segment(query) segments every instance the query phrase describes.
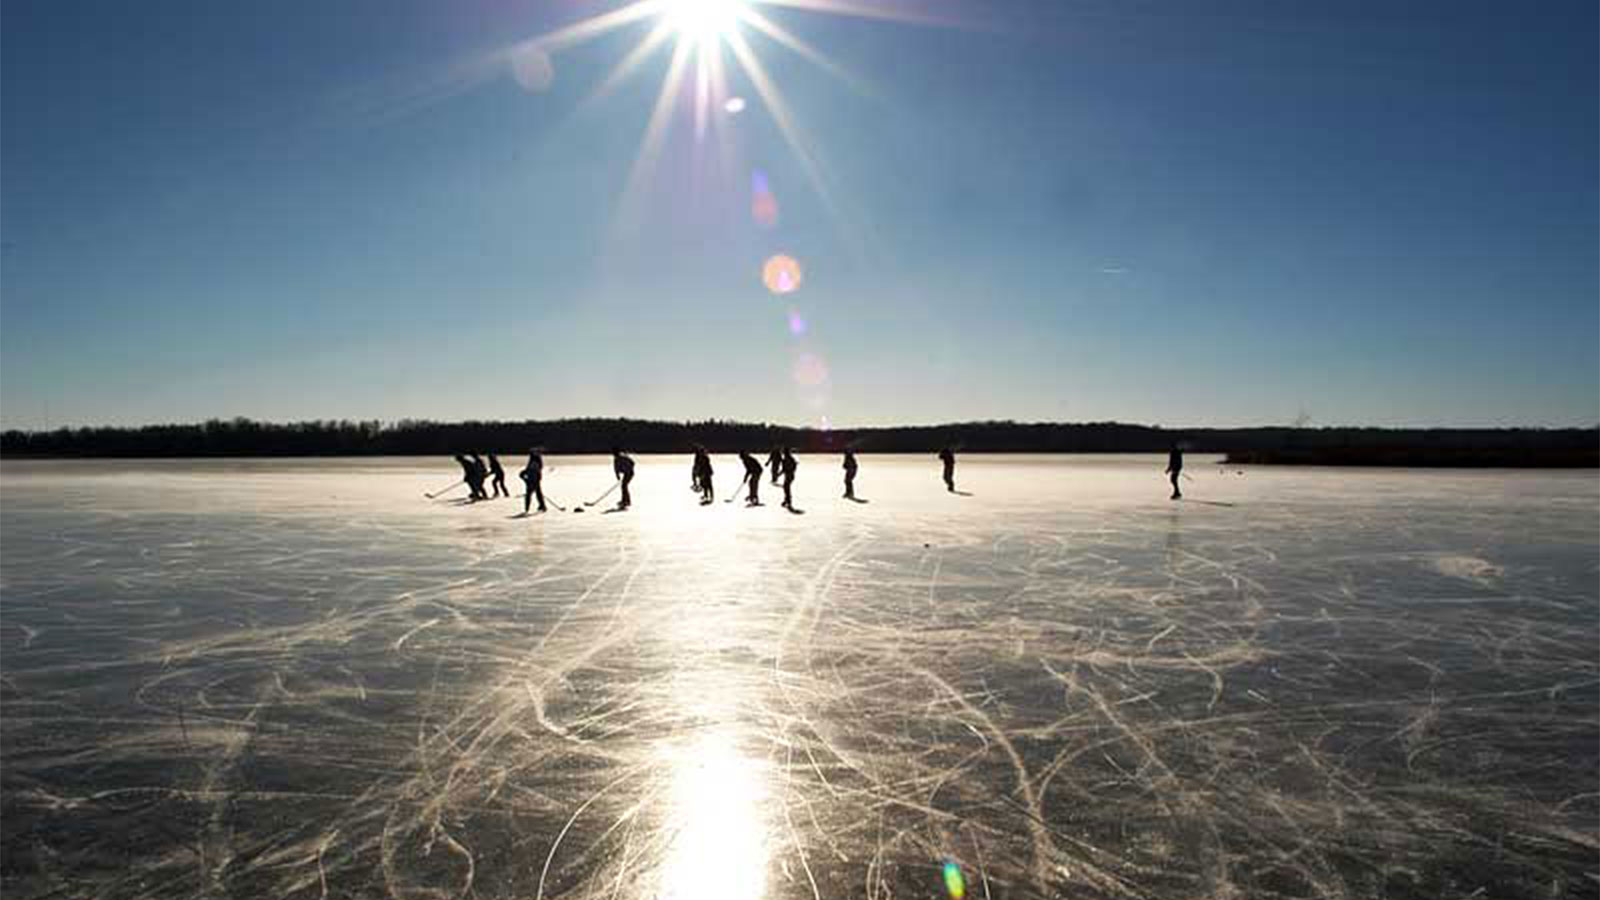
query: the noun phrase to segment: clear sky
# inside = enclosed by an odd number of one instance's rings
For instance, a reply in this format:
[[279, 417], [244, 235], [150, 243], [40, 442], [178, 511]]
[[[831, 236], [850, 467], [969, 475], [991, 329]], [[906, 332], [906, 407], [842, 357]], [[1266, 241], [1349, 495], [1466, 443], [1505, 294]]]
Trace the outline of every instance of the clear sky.
[[[0, 416], [5, 426], [191, 421], [209, 417], [515, 419], [577, 415], [741, 419], [838, 426], [984, 419], [1117, 420], [1172, 425], [1313, 424], [1592, 425], [1600, 418], [1597, 11], [1594, 0], [1350, 2], [1087, 0], [849, 0], [869, 18], [768, 4], [753, 8], [831, 63], [823, 67], [746, 22], [737, 29], [784, 99], [796, 148], [725, 40], [708, 39], [743, 110], [713, 101], [697, 126], [694, 53], [655, 152], [637, 161], [679, 37], [671, 34], [613, 91], [595, 91], [660, 17], [646, 17], [585, 41], [522, 42], [624, 4], [561, 0], [353, 0], [123, 3], [6, 0], [0, 19]], [[801, 264], [799, 289], [779, 296], [762, 284], [763, 261], [782, 252]]]

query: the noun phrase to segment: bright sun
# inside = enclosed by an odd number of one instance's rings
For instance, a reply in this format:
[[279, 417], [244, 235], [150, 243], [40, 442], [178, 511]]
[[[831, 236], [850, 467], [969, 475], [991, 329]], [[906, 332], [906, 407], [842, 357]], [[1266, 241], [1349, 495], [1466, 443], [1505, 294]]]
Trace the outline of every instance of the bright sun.
[[745, 0], [665, 0], [665, 18], [684, 40], [699, 44], [713, 44], [731, 36], [735, 33], [745, 5]]

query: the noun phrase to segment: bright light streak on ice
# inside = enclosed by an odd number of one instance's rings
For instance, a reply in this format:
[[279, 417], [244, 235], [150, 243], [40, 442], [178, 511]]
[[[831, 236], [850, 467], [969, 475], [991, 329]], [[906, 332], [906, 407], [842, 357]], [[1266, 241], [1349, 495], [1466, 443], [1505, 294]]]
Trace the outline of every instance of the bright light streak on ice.
[[667, 844], [659, 884], [661, 900], [759, 900], [764, 896], [769, 849], [765, 815], [770, 806], [765, 763], [741, 754], [732, 731], [722, 730], [705, 733], [668, 751], [666, 759], [670, 782], [664, 839]]

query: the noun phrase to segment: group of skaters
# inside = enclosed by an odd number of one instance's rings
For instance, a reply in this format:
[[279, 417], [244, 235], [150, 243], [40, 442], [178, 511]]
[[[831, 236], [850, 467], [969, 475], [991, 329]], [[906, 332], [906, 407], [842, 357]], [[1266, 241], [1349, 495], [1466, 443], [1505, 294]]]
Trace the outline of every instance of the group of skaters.
[[[454, 458], [463, 469], [463, 476], [460, 483], [466, 484], [469, 490], [468, 502], [476, 502], [510, 495], [505, 482], [505, 471], [495, 453], [473, 454], [457, 454]], [[528, 513], [536, 497], [540, 513], [547, 511], [546, 500], [542, 491], [542, 481], [544, 466], [541, 451], [536, 448], [531, 451], [526, 465], [518, 474], [525, 484], [524, 499], [524, 514]], [[631, 460], [629, 469], [631, 477]]]
[[[469, 500], [476, 501], [510, 495], [505, 486], [505, 475], [503, 467], [494, 453], [482, 454], [458, 454], [454, 457], [463, 470], [462, 482], [469, 487]], [[485, 482], [490, 484], [491, 495], [485, 488]], [[488, 462], [484, 462], [483, 456], [487, 456]]]
[[[469, 488], [469, 503], [508, 495], [504, 470], [495, 453], [455, 455], [464, 472], [462, 480]], [[792, 448], [779, 446], [772, 449], [765, 460], [772, 484], [781, 487], [783, 494], [782, 508], [794, 511], [792, 489], [798, 466]], [[529, 514], [536, 499], [538, 512], [547, 512], [547, 501], [542, 489], [542, 480], [545, 468], [541, 448], [533, 448], [519, 476], [524, 483], [524, 515]], [[699, 495], [701, 506], [715, 503], [714, 469], [709, 452], [703, 445], [695, 444], [691, 469], [691, 489]], [[633, 459], [619, 448], [612, 448], [614, 483], [600, 499], [620, 488], [620, 497], [614, 509], [620, 512], [631, 507], [630, 485], [636, 468]], [[745, 507], [761, 506], [759, 492], [764, 472], [762, 462], [746, 450], [738, 453], [743, 469], [742, 478], [734, 493], [746, 488]], [[855, 480], [859, 467], [854, 451], [846, 448], [843, 452], [843, 498], [863, 503], [855, 494]], [[942, 479], [949, 493], [958, 493], [955, 482], [956, 448], [947, 446], [938, 453], [942, 466]], [[1179, 481], [1183, 466], [1183, 452], [1175, 445], [1170, 452], [1166, 471], [1173, 488], [1171, 499], [1182, 499]]]
[[[783, 489], [782, 507], [794, 512], [792, 489], [798, 465], [791, 447], [775, 447], [766, 458], [772, 484]], [[714, 470], [709, 451], [702, 445], [694, 444], [691, 468], [691, 489], [699, 495], [701, 506], [715, 503]], [[745, 503], [747, 507], [761, 506], [759, 492], [764, 470], [760, 460], [746, 450], [738, 453], [743, 470], [741, 481], [734, 491], [736, 497], [740, 489], [747, 489]], [[633, 460], [625, 454], [613, 449], [614, 471], [623, 492], [617, 509], [626, 509], [631, 503], [627, 485], [632, 478]], [[853, 452], [845, 450], [846, 487], [844, 496], [854, 500], [853, 483], [857, 466]]]

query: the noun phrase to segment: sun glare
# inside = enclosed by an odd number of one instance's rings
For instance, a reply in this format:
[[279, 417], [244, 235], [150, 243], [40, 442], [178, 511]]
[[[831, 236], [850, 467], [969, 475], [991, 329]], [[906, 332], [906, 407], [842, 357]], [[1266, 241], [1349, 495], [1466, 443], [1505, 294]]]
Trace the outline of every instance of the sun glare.
[[[619, 202], [620, 233], [632, 232], [639, 223], [640, 207], [654, 178], [655, 166], [677, 124], [678, 111], [686, 106], [696, 162], [727, 163], [735, 157], [737, 138], [733, 119], [759, 110], [770, 119], [823, 206], [846, 224], [820, 159], [761, 56], [775, 47], [794, 53], [862, 92], [868, 91], [861, 81], [765, 12], [771, 8], [787, 8], [806, 13], [932, 25], [958, 24], [920, 10], [933, 0], [595, 0], [612, 8], [545, 33], [499, 53], [518, 82], [531, 91], [546, 91], [554, 80], [553, 55], [619, 29], [637, 26], [643, 35], [612, 67], [583, 103], [607, 96], [663, 49], [669, 59]], [[767, 192], [752, 199], [752, 214], [761, 228], [774, 228], [779, 220], [776, 200]], [[798, 277], [776, 282], [775, 292], [786, 293], [798, 286]]]
[[723, 40], [735, 33], [745, 5], [744, 0], [667, 0], [665, 11], [666, 19], [678, 33], [681, 38], [696, 44], [714, 44]]

